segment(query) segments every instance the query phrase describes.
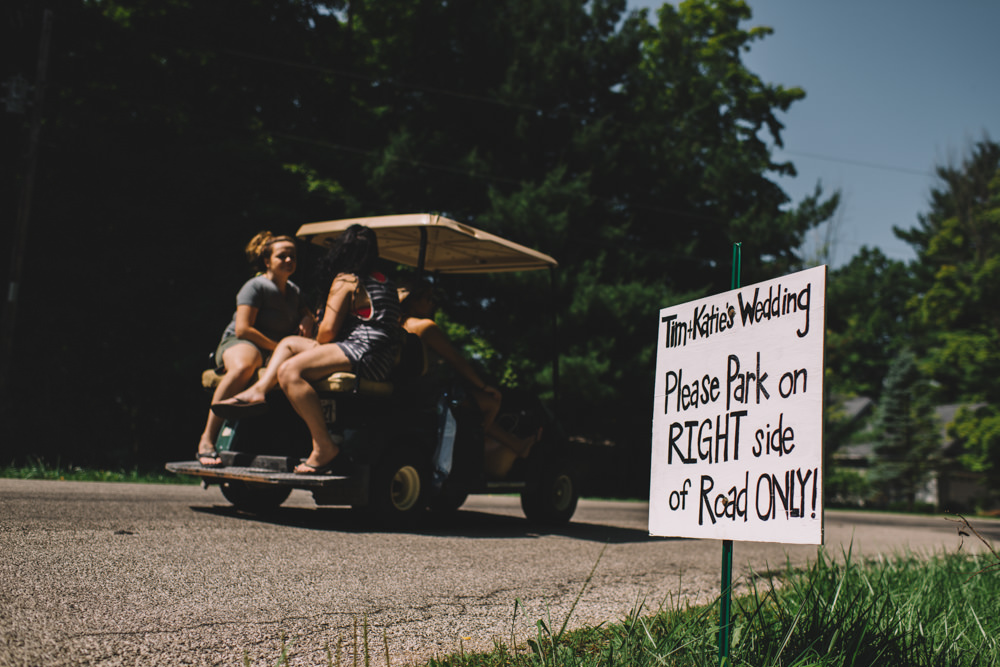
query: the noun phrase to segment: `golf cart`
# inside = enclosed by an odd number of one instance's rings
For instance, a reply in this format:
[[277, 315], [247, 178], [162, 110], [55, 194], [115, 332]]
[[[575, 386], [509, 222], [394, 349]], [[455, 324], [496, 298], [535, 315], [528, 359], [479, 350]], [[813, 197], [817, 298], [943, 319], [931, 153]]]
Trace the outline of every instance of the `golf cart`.
[[[350, 373], [336, 373], [315, 383], [331, 433], [337, 434], [343, 443], [333, 474], [295, 474], [292, 469], [311, 449], [309, 433], [280, 390], [269, 392], [266, 414], [225, 422], [215, 445], [224, 467], [204, 467], [197, 461], [172, 462], [165, 465], [170, 472], [200, 477], [205, 485], [218, 484], [230, 503], [243, 511], [262, 512], [277, 508], [294, 489], [310, 490], [317, 505], [349, 505], [382, 524], [398, 525], [423, 515], [427, 511], [455, 511], [471, 493], [518, 493], [526, 518], [542, 524], [568, 523], [575, 510], [579, 494], [578, 457], [571, 456], [569, 441], [537, 398], [515, 390], [506, 390], [497, 422], [521, 438], [541, 430], [542, 435], [527, 458], [519, 459], [504, 479], [491, 479], [485, 471], [483, 420], [473, 401], [467, 400], [458, 384], [443, 391], [429, 391], [422, 372], [426, 367], [423, 346], [415, 336], [409, 336], [403, 354], [402, 370], [385, 382], [369, 382]], [[553, 257], [437, 215], [415, 214], [319, 222], [301, 226], [296, 236], [322, 247], [328, 246], [352, 224], [364, 224], [376, 232], [382, 259], [433, 274], [452, 274], [539, 270], [557, 266]], [[215, 369], [203, 373], [203, 385], [211, 391], [220, 379]]]

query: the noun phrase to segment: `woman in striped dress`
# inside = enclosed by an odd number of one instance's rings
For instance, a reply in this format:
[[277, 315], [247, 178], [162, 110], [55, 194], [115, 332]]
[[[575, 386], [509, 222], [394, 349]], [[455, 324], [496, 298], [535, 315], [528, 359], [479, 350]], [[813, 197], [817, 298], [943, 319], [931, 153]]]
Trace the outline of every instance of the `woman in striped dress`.
[[280, 342], [261, 378], [251, 387], [230, 399], [213, 405], [213, 411], [223, 416], [238, 417], [265, 409], [265, 394], [279, 384], [293, 406], [306, 423], [312, 436], [312, 453], [295, 471], [301, 474], [321, 474], [329, 471], [340, 449], [328, 433], [319, 398], [310, 383], [336, 372], [349, 371], [369, 380], [384, 380], [391, 371], [402, 336], [399, 302], [395, 285], [382, 274], [374, 270], [378, 249], [375, 232], [361, 225], [352, 225], [340, 236], [323, 261], [322, 271], [333, 279], [315, 340], [297, 336], [287, 337]]

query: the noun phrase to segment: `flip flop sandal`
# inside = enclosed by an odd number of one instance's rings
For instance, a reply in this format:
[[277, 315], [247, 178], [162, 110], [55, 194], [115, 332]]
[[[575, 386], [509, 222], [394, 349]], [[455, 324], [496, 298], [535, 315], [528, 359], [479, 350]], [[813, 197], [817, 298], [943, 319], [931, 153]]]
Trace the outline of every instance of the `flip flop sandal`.
[[314, 466], [305, 462], [305, 459], [301, 460], [300, 465], [312, 469], [307, 471], [301, 471], [293, 469], [293, 473], [303, 475], [326, 475], [331, 474], [333, 466], [337, 459], [335, 456], [334, 459], [325, 464], [318, 466]]
[[247, 401], [240, 399], [234, 397], [211, 405], [212, 412], [225, 419], [229, 419], [233, 420], [261, 415], [268, 411], [268, 405], [266, 401]]
[[196, 455], [196, 459], [202, 467], [209, 468], [225, 467], [221, 460], [217, 463], [206, 463], [201, 460], [204, 459], [220, 459], [219, 455], [217, 451], [214, 449], [208, 452], [198, 452]]

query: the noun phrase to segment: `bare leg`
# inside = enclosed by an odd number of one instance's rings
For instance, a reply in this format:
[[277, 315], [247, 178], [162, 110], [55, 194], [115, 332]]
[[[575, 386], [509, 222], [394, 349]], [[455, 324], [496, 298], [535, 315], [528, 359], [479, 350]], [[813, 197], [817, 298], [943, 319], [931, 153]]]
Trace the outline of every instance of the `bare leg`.
[[334, 372], [351, 370], [351, 363], [338, 345], [330, 343], [317, 346], [290, 358], [280, 365], [277, 372], [280, 384], [293, 407], [305, 422], [310, 432], [312, 440], [312, 452], [303, 465], [296, 467], [295, 472], [302, 473], [311, 473], [313, 469], [328, 465], [339, 453], [339, 449], [328, 433], [319, 398], [311, 383]]
[[514, 434], [504, 430], [498, 424], [493, 424], [487, 433], [485, 440], [485, 465], [487, 473], [492, 477], [498, 479], [504, 478], [518, 458], [527, 458], [533, 446], [541, 437], [542, 431], [540, 427], [536, 433], [524, 438], [519, 438]]
[[483, 415], [483, 427], [485, 434], [486, 467], [488, 473], [497, 478], [504, 477], [518, 458], [527, 458], [534, 444], [540, 439], [541, 431], [524, 438], [519, 437], [503, 428], [495, 422], [501, 407], [501, 401], [495, 396], [482, 390], [473, 390], [473, 395]]
[[485, 469], [488, 476], [493, 479], [503, 479], [510, 470], [517, 458], [517, 454], [512, 450], [505, 447], [499, 442], [491, 437], [486, 436], [484, 446], [484, 459]]
[[520, 438], [510, 432], [505, 430], [494, 422], [486, 432], [487, 436], [495, 440], [504, 447], [513, 452], [519, 458], [527, 458], [533, 446], [541, 438], [541, 429], [536, 433], [524, 438]]
[[[254, 345], [237, 344], [230, 347], [223, 352], [223, 364], [226, 371], [213, 394], [212, 402], [215, 403], [230, 397], [248, 384], [254, 373], [262, 365], [262, 358], [258, 349]], [[200, 438], [198, 449], [199, 453], [214, 451], [217, 438], [223, 422], [222, 418], [209, 411], [205, 428]], [[222, 463], [220, 458], [198, 457], [203, 459], [210, 465], [217, 465]]]
[[244, 402], [257, 402], [264, 401], [267, 393], [278, 385], [278, 370], [284, 362], [301, 353], [315, 348], [319, 345], [315, 340], [298, 336], [291, 336], [282, 339], [274, 351], [260, 378], [251, 386], [233, 397]]

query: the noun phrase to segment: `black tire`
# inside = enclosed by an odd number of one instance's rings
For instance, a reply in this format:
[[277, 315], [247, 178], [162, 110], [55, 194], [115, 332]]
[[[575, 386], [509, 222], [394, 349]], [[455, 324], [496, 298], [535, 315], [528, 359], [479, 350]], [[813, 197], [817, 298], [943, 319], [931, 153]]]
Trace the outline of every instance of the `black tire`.
[[535, 484], [531, 484], [521, 495], [521, 505], [526, 517], [532, 522], [547, 525], [561, 525], [567, 523], [575, 512], [579, 497], [578, 485], [574, 476], [566, 465], [551, 465], [544, 468]]
[[382, 526], [393, 527], [410, 524], [426, 509], [426, 475], [416, 456], [404, 450], [395, 450], [389, 452], [373, 467], [370, 480], [368, 505], [361, 509], [368, 519]]
[[444, 514], [450, 514], [456, 512], [464, 504], [468, 497], [469, 493], [450, 490], [446, 486], [440, 493], [432, 497], [428, 503], [428, 508], [435, 513]]
[[292, 489], [288, 487], [235, 480], [223, 482], [221, 489], [224, 497], [238, 509], [247, 512], [260, 514], [276, 510], [289, 496]]

